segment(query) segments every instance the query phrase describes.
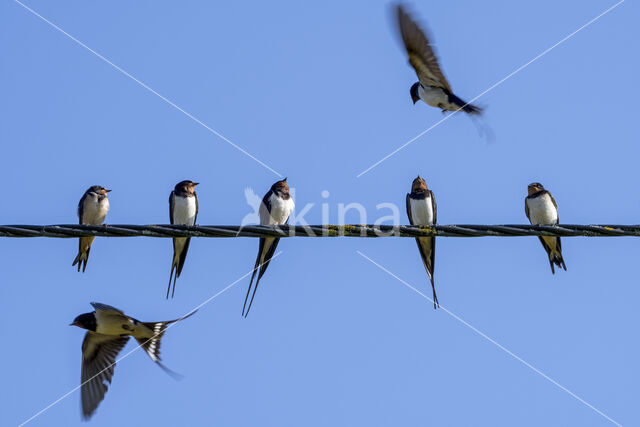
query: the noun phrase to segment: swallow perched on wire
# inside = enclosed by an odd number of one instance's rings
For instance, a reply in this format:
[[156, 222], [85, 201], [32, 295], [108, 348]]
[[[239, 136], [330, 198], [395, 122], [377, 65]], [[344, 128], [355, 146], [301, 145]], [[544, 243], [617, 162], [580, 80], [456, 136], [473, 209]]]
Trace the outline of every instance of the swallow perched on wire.
[[403, 42], [408, 54], [410, 64], [414, 69], [418, 77], [419, 81], [411, 86], [410, 92], [414, 105], [419, 99], [431, 106], [442, 109], [443, 114], [447, 111], [456, 111], [460, 109], [468, 114], [475, 115], [481, 114], [481, 108], [465, 102], [454, 94], [448, 82], [440, 68], [436, 55], [426, 34], [405, 10], [400, 3], [397, 7], [397, 16], [399, 29]]
[[87, 330], [82, 346], [81, 391], [81, 398], [83, 418], [87, 420], [91, 417], [104, 397], [113, 376], [117, 356], [128, 341], [132, 335], [154, 362], [172, 376], [177, 375], [161, 364], [160, 353], [161, 339], [168, 325], [187, 318], [196, 313], [196, 310], [179, 319], [159, 322], [141, 322], [124, 314], [121, 310], [105, 304], [92, 302], [95, 312], [78, 315], [69, 326], [77, 326]]
[[[102, 225], [109, 209], [109, 201], [107, 195], [110, 191], [101, 186], [95, 185], [87, 189], [79, 202], [77, 212], [79, 220], [79, 224], [84, 225]], [[94, 239], [93, 235], [88, 237], [81, 237], [79, 240], [79, 248], [78, 253], [71, 266], [78, 264], [78, 272], [85, 271], [90, 251]]]
[[[289, 187], [287, 183], [287, 178], [273, 184], [262, 200], [259, 212], [260, 221], [260, 225], [282, 225], [287, 223], [290, 215], [294, 208], [294, 203], [289, 191]], [[249, 287], [246, 295], [242, 314], [246, 317], [250, 310], [260, 279], [264, 274], [274, 253], [280, 238], [259, 238], [259, 249]], [[253, 281], [258, 270], [259, 272], [248, 307], [247, 304], [252, 287]]]
[[[559, 221], [558, 214], [557, 204], [550, 192], [545, 189], [542, 184], [535, 182], [528, 185], [528, 195], [525, 199], [525, 211], [529, 220], [532, 225], [557, 225]], [[562, 256], [561, 241], [560, 237], [548, 236], [538, 236], [544, 248], [547, 253], [552, 273], [555, 274], [554, 264], [563, 268], [566, 272], [566, 266]]]
[[[170, 224], [193, 226], [196, 222], [198, 211], [198, 199], [194, 188], [199, 184], [189, 180], [185, 180], [177, 183], [169, 198]], [[176, 280], [180, 275], [184, 265], [190, 242], [190, 238], [173, 238], [173, 255], [169, 283], [166, 297], [168, 300], [169, 292], [172, 286], [172, 277], [173, 279], [173, 289], [171, 293], [172, 299], [174, 295]]]
[[[411, 193], [406, 194], [406, 206], [408, 218], [411, 225], [425, 226], [426, 225], [435, 225], [437, 221], [437, 206], [433, 192], [429, 190], [424, 179], [419, 176], [412, 181]], [[436, 239], [434, 235], [430, 237], [418, 237], [416, 240], [423, 263], [431, 283], [433, 294], [434, 309], [439, 306], [434, 283], [434, 273], [435, 245]]]

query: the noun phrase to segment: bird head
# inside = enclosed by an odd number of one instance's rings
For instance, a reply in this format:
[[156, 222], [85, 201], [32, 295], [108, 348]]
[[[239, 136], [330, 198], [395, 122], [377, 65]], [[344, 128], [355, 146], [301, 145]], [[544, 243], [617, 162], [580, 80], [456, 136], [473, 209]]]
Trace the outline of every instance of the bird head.
[[425, 191], [428, 190], [427, 184], [426, 183], [424, 179], [419, 176], [417, 176], [413, 181], [412, 183], [411, 192], [421, 191]]
[[98, 185], [94, 185], [87, 190], [87, 193], [94, 193], [97, 195], [102, 196], [106, 196], [108, 192], [112, 191], [110, 190]]
[[76, 326], [85, 329], [95, 331], [96, 329], [96, 319], [94, 313], [85, 313], [76, 317], [74, 320], [69, 326]]
[[282, 180], [278, 181], [272, 185], [271, 190], [275, 193], [282, 196], [288, 196], [289, 194], [289, 187], [287, 183], [287, 179], [286, 177]]
[[195, 192], [195, 187], [200, 184], [199, 183], [191, 181], [192, 180], [185, 180], [180, 182], [176, 185], [174, 190], [178, 193], [183, 193], [194, 194]]
[[420, 100], [420, 98], [418, 90], [420, 84], [418, 81], [411, 86], [410, 91], [411, 96], [413, 103], [414, 104]]
[[537, 182], [535, 182], [528, 185], [528, 195], [531, 195], [544, 190], [544, 189], [543, 185]]

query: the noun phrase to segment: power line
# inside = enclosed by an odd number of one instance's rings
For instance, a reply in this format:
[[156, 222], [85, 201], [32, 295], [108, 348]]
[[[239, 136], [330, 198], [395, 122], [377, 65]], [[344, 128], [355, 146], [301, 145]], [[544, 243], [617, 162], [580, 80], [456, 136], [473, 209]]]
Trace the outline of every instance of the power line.
[[440, 225], [419, 227], [411, 226], [367, 225], [292, 225], [270, 226], [249, 225], [245, 226], [223, 225], [190, 226], [170, 225], [124, 225], [120, 224], [96, 226], [71, 224], [59, 225], [0, 225], [0, 237], [35, 237], [68, 238], [92, 236], [99, 237], [158, 237], [162, 238], [181, 237], [207, 237], [211, 238], [256, 237], [414, 237], [505, 237], [527, 236], [590, 237], [616, 237], [623, 236], [640, 237], [640, 225], [577, 225], [565, 224], [552, 226], [544, 225]]

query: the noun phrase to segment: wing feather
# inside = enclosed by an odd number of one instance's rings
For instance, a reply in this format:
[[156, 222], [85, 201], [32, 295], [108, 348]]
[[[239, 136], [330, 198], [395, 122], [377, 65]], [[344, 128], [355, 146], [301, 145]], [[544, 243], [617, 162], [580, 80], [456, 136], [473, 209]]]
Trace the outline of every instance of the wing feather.
[[90, 331], [85, 336], [82, 346], [83, 360], [82, 358], [81, 381], [81, 397], [83, 418], [88, 419], [92, 416], [96, 409], [103, 399], [112, 380], [117, 356], [127, 342], [129, 337], [117, 337], [100, 334]]
[[437, 57], [433, 48], [426, 34], [404, 9], [402, 5], [398, 5], [397, 10], [399, 28], [401, 36], [409, 57], [409, 62], [414, 69], [421, 84], [425, 86], [433, 86], [442, 88], [452, 94], [452, 90], [439, 65]]
[[126, 316], [122, 311], [112, 306], [105, 304], [97, 302], [92, 302], [90, 304], [95, 308], [93, 309], [98, 310], [106, 312], [110, 312]]

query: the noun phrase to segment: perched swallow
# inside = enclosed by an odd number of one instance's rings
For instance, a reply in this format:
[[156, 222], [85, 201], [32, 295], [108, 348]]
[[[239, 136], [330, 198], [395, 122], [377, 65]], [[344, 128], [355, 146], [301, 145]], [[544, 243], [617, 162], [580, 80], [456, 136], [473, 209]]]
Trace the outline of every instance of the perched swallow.
[[[559, 221], [558, 214], [557, 204], [550, 192], [544, 189], [542, 184], [535, 182], [528, 185], [528, 195], [525, 199], [525, 212], [532, 225], [557, 225]], [[552, 273], [555, 274], [554, 264], [563, 268], [566, 272], [566, 266], [561, 253], [561, 241], [560, 237], [546, 236], [539, 236], [539, 239], [547, 253]]]
[[82, 346], [81, 397], [83, 417], [86, 420], [90, 418], [104, 397], [113, 376], [117, 356], [132, 335], [153, 361], [170, 374], [174, 374], [160, 362], [160, 341], [168, 325], [187, 318], [193, 315], [195, 311], [181, 318], [169, 321], [159, 322], [141, 322], [126, 315], [121, 311], [109, 305], [92, 302], [95, 312], [78, 315], [69, 326], [77, 326], [87, 330]]
[[[77, 212], [79, 220], [79, 224], [84, 225], [102, 225], [109, 209], [109, 201], [106, 194], [111, 191], [101, 186], [95, 185], [86, 190], [79, 203]], [[85, 270], [94, 236], [82, 237], [79, 240], [79, 248], [78, 253], [71, 266], [78, 264], [78, 272]]]
[[419, 81], [411, 86], [410, 92], [414, 105], [419, 99], [431, 106], [442, 109], [443, 114], [447, 111], [456, 111], [460, 109], [469, 114], [479, 114], [483, 111], [478, 107], [467, 103], [455, 95], [440, 68], [438, 60], [427, 36], [405, 10], [402, 5], [397, 5], [397, 15], [400, 33], [409, 57], [409, 62], [417, 74]]
[[[189, 180], [178, 182], [170, 195], [169, 201], [170, 219], [171, 224], [192, 226], [195, 225], [198, 212], [198, 201], [195, 187], [199, 184]], [[176, 279], [179, 277], [184, 266], [190, 242], [190, 238], [173, 238], [173, 255], [169, 283], [166, 298], [168, 299], [172, 278], [173, 276], [173, 289], [171, 293], [172, 299], [174, 295]]]
[[[419, 176], [412, 181], [411, 193], [406, 194], [406, 208], [410, 224], [419, 226], [430, 225], [435, 225], [437, 221], [437, 206], [433, 192], [429, 190], [424, 179]], [[435, 289], [433, 271], [434, 273], [435, 245], [436, 239], [433, 235], [432, 237], [420, 237], [416, 239], [422, 261], [430, 279], [433, 292], [434, 309], [439, 307]]]
[[[264, 197], [259, 211], [260, 225], [282, 225], [287, 223], [290, 215], [294, 208], [294, 202], [290, 195], [286, 178], [273, 184], [270, 189]], [[274, 253], [280, 238], [259, 238], [259, 249], [254, 269], [243, 307], [243, 314], [246, 318], [251, 307], [260, 279], [264, 274]], [[259, 267], [259, 273], [248, 307], [247, 306], [247, 301], [252, 288], [252, 284]]]

